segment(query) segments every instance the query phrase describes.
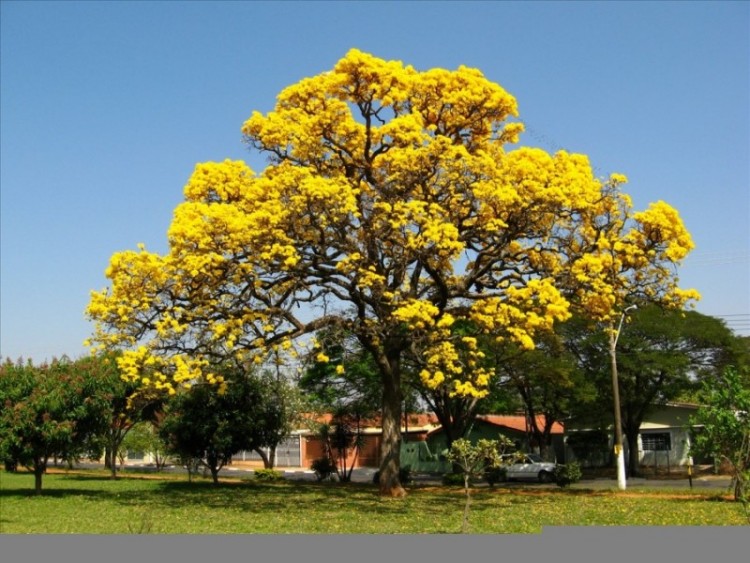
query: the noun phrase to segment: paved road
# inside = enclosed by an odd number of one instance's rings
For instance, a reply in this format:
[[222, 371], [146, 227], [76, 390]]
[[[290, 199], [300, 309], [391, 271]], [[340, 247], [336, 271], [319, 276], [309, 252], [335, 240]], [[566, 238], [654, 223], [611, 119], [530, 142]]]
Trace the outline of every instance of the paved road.
[[[650, 477], [628, 479], [626, 485], [628, 489], [644, 489], [653, 488], [690, 490], [690, 484], [687, 478], [658, 479]], [[706, 475], [701, 475], [693, 478], [692, 485], [693, 489], [712, 489], [718, 492], [729, 489], [731, 480], [728, 476]], [[572, 485], [571, 488], [604, 490], [617, 488], [617, 480], [610, 478], [596, 478], [592, 479], [584, 479]], [[316, 477], [311, 470], [281, 468], [282, 472], [287, 479], [315, 481]], [[356, 468], [352, 474], [352, 481], [360, 483], [372, 483], [375, 468]], [[220, 476], [249, 477], [254, 473], [252, 469], [233, 466], [222, 468]], [[530, 481], [526, 482], [501, 483], [497, 487], [516, 488], [522, 488], [531, 486], [537, 488], [557, 488], [556, 484], [543, 484]], [[416, 474], [413, 481], [418, 485], [441, 485], [441, 479], [440, 475]], [[142, 471], [151, 469], [145, 466], [129, 465], [126, 469]], [[178, 467], [169, 467], [164, 471], [171, 472], [185, 472], [184, 468]], [[487, 486], [481, 483], [477, 486]]]
[[[687, 478], [658, 479], [650, 478], [629, 478], [626, 485], [628, 489], [659, 488], [690, 489], [690, 484]], [[691, 486], [695, 489], [714, 489], [718, 491], [729, 488], [731, 480], [728, 476], [703, 475], [693, 478]], [[597, 478], [595, 479], [584, 479], [572, 485], [572, 488], [587, 489], [617, 489], [617, 479], [605, 478]], [[356, 468], [352, 474], [352, 481], [371, 483], [376, 469], [372, 468]], [[288, 470], [283, 470], [286, 479], [315, 480], [315, 474], [309, 470]], [[441, 476], [435, 475], [418, 474], [413, 477], [416, 484], [431, 485], [441, 485]], [[556, 484], [541, 484], [533, 482], [514, 482], [498, 485], [504, 487], [515, 488], [532, 486], [542, 488], [556, 488]], [[222, 472], [226, 475], [252, 475], [252, 470], [235, 469], [231, 467]]]

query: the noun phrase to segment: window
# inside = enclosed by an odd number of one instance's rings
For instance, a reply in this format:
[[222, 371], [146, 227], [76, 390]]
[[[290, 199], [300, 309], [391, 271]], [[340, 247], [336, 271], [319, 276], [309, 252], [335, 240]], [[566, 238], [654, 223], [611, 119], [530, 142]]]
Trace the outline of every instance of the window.
[[664, 451], [671, 450], [671, 436], [669, 432], [662, 432], [658, 433], [653, 433], [641, 434], [642, 443], [644, 451]]
[[143, 460], [144, 458], [144, 452], [142, 451], [138, 451], [128, 450], [127, 453], [127, 459], [130, 460]]

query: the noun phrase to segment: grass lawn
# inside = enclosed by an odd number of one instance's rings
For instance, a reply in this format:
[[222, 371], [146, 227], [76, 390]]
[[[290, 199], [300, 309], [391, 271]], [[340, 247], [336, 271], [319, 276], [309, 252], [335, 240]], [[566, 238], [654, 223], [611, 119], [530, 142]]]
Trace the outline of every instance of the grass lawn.
[[[374, 485], [286, 481], [268, 484], [251, 480], [225, 479], [218, 487], [201, 478], [188, 483], [185, 475], [127, 475], [112, 481], [103, 470], [77, 470], [44, 475], [42, 496], [34, 495], [32, 474], [0, 472], [0, 533], [171, 534], [411, 534], [460, 533], [464, 498], [462, 488], [436, 487], [408, 487], [408, 498], [400, 500], [380, 498]], [[481, 534], [509, 533], [513, 534], [540, 533], [543, 526], [663, 526], [748, 526], [748, 518], [741, 504], [733, 502], [725, 491], [598, 491], [579, 489], [492, 489], [473, 488], [469, 532]]]

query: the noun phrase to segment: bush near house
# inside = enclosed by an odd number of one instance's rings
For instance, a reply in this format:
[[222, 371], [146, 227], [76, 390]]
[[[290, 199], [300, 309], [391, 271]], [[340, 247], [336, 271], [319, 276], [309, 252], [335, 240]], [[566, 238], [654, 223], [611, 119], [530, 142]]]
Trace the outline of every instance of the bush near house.
[[254, 472], [254, 477], [256, 480], [269, 482], [278, 481], [282, 481], [285, 479], [282, 472], [274, 469], [267, 469], [264, 468], [260, 469], [256, 469]]
[[505, 482], [507, 479], [507, 467], [501, 466], [485, 468], [484, 475], [484, 479], [491, 487], [500, 482]]
[[564, 465], [562, 464], [557, 465], [554, 471], [554, 478], [556, 483], [561, 487], [566, 487], [573, 483], [578, 482], [582, 476], [581, 466], [578, 462], [574, 461]]
[[312, 461], [311, 468], [314, 472], [318, 481], [323, 481], [331, 478], [336, 471], [336, 465], [329, 457], [322, 457]]

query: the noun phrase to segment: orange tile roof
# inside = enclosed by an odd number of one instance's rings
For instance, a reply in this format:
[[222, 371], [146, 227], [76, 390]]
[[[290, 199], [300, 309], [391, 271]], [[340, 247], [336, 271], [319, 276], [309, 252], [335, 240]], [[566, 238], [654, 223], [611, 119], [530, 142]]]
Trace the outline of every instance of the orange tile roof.
[[[432, 413], [410, 413], [407, 417], [407, 424], [405, 429], [403, 418], [401, 422], [402, 430], [407, 430], [411, 432], [424, 431], [432, 432], [439, 431], [441, 426], [437, 416]], [[478, 415], [477, 419], [494, 425], [507, 427], [524, 433], [527, 427], [525, 415]], [[380, 416], [361, 420], [362, 427], [373, 429], [380, 429]], [[307, 418], [319, 423], [331, 423], [333, 416], [328, 413], [321, 415], [308, 415]], [[556, 422], [552, 428], [552, 434], [562, 434], [564, 430], [562, 423]], [[544, 416], [537, 416], [537, 422], [541, 428], [544, 424]]]
[[[525, 432], [527, 428], [527, 417], [524, 415], [478, 415], [477, 419], [485, 421], [495, 425], [508, 427], [520, 431]], [[552, 434], [561, 434], [565, 431], [563, 425], [558, 422], [554, 422], [551, 431]], [[544, 427], [545, 417], [537, 414], [536, 419], [537, 423], [540, 428]]]

